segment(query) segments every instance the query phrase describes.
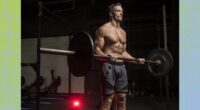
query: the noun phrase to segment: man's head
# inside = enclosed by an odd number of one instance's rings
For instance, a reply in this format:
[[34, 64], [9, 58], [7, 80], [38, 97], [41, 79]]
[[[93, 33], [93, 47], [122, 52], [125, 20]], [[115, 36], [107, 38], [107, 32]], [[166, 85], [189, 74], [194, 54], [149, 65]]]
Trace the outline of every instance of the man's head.
[[110, 18], [115, 20], [119, 22], [121, 22], [123, 18], [123, 12], [122, 5], [119, 3], [114, 3], [116, 4], [111, 4], [108, 8]]

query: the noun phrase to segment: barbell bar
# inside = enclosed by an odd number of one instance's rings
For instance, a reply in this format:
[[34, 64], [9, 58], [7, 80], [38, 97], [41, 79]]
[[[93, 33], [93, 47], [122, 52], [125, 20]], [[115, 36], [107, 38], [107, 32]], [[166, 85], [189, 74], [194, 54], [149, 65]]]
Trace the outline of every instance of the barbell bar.
[[[67, 55], [74, 55], [77, 53], [75, 51], [67, 50], [58, 49], [44, 48], [40, 48], [40, 52], [43, 53], [52, 54]], [[95, 58], [99, 58], [108, 59], [108, 60], [113, 59], [109, 56], [106, 56], [95, 54], [94, 55]], [[139, 62], [139, 60], [138, 59], [134, 59], [122, 58], [118, 58], [116, 60], [132, 61]], [[154, 63], [158, 65], [161, 63], [159, 60], [153, 61], [149, 60], [145, 60], [146, 63]]]
[[[131, 62], [132, 61], [139, 62], [139, 60], [138, 59], [124, 58], [120, 58], [120, 57], [115, 60], [121, 60]], [[109, 56], [104, 56], [96, 54], [94, 54], [94, 57], [98, 58], [102, 58], [109, 59], [109, 60], [113, 58]], [[153, 63], [159, 65], [161, 62], [159, 60], [153, 61], [149, 60], [145, 60], [146, 63]]]
[[66, 55], [75, 55], [75, 51], [65, 50], [58, 49], [44, 48], [40, 48], [40, 52], [42, 53], [53, 54]]
[[[88, 33], [83, 31], [84, 32], [80, 32], [74, 35], [70, 43], [69, 48], [68, 50], [55, 49], [47, 48], [40, 48], [40, 52], [43, 53], [49, 54], [66, 55], [70, 55], [66, 58], [68, 59], [68, 64], [70, 72], [75, 76], [80, 77], [78, 76], [83, 76], [88, 72], [91, 67], [92, 63], [92, 60], [94, 57], [98, 59], [103, 59], [106, 61], [111, 59], [111, 57], [109, 56], [104, 56], [96, 54], [94, 54], [94, 46], [93, 41], [91, 37]], [[145, 63], [147, 63], [150, 73], [154, 75], [155, 76], [163, 76], [169, 73], [173, 66], [173, 59], [169, 51], [159, 48], [160, 49], [156, 49], [153, 51], [151, 53], [148, 60], [145, 60]], [[133, 61], [137, 62], [140, 60], [136, 59], [118, 58], [116, 59], [123, 60], [129, 62]]]

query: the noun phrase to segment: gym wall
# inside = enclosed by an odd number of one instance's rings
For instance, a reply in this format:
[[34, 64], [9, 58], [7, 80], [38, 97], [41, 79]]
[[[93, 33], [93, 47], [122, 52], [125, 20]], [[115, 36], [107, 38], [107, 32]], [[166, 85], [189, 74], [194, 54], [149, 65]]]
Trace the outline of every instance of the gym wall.
[[[41, 76], [43, 76], [45, 81], [43, 85], [42, 84], [41, 89], [44, 88], [48, 87], [51, 83], [52, 82], [51, 71], [52, 69], [54, 72], [54, 76], [60, 76], [61, 80], [61, 84], [58, 88], [58, 93], [69, 93], [69, 71], [67, 61], [67, 56], [60, 55], [46, 54], [41, 54], [41, 73], [40, 71]], [[21, 53], [22, 59], [21, 63], [35, 63], [37, 60], [37, 39], [33, 38], [29, 39], [22, 39], [22, 43], [21, 47], [22, 49]], [[41, 40], [41, 47], [49, 48], [62, 49], [68, 49], [69, 39], [69, 37], [65, 36], [61, 36], [57, 37], [43, 38]], [[84, 77], [74, 77], [72, 74], [71, 76], [71, 93], [84, 93]], [[36, 78], [36, 73], [32, 67], [30, 66], [22, 66], [22, 70], [21, 74], [25, 77], [26, 82], [24, 86], [28, 86], [34, 82]]]

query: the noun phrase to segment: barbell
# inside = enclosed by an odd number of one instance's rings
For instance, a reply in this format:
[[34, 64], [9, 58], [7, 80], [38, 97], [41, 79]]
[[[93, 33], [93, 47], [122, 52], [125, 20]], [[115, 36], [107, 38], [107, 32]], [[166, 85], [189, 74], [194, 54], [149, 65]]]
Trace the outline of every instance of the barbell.
[[[83, 76], [90, 70], [92, 63], [93, 58], [109, 60], [111, 59], [111, 57], [94, 54], [94, 45], [93, 41], [91, 37], [88, 33], [83, 31], [84, 32], [79, 32], [73, 36], [73, 37], [70, 42], [69, 46], [69, 50], [65, 50], [46, 48], [40, 48], [40, 52], [42, 53], [51, 54], [66, 55], [70, 55], [67, 57], [69, 69], [70, 71], [73, 75], [78, 77]], [[145, 62], [145, 64], [146, 62], [150, 73], [155, 76], [163, 76], [169, 73], [173, 66], [173, 58], [170, 52], [164, 49], [160, 48], [153, 50], [150, 54], [147, 61], [146, 59]], [[136, 59], [118, 58], [118, 59], [130, 62], [133, 61], [137, 62], [140, 60]]]

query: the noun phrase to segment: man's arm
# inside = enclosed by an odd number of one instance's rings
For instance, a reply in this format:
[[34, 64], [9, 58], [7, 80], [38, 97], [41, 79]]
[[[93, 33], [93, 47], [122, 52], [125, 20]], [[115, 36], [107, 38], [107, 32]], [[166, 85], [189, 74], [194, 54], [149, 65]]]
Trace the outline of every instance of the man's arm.
[[[124, 49], [123, 55], [122, 53], [123, 58], [132, 59], [136, 59], [136, 58], [129, 54], [126, 50], [126, 43], [124, 46], [125, 51]], [[138, 62], [134, 61], [128, 61], [126, 62], [131, 62], [137, 64], [144, 64], [145, 63], [145, 59], [143, 58], [138, 58], [138, 60], [137, 58]]]
[[96, 54], [102, 55], [105, 56], [107, 55], [102, 51], [102, 47], [103, 48], [105, 43], [104, 39], [104, 35], [102, 33], [102, 29], [100, 28], [98, 29], [97, 29], [95, 37], [96, 37], [95, 42], [95, 50]]
[[126, 44], [124, 44], [124, 51], [122, 55], [123, 58], [131, 59], [135, 59], [135, 57], [134, 57], [127, 52], [126, 49]]

